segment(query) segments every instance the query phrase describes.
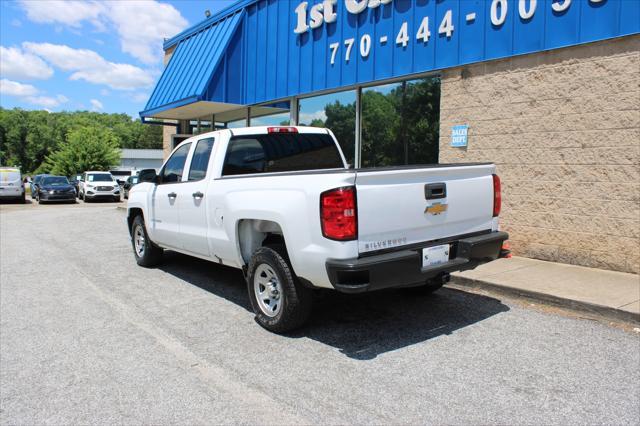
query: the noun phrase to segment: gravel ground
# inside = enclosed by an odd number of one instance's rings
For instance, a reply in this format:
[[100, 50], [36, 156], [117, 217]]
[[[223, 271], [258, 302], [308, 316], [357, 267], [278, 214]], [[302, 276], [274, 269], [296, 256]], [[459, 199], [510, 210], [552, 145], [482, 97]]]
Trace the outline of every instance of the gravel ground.
[[355, 296], [320, 293], [310, 326], [285, 338], [266, 332], [254, 322], [240, 271], [171, 253], [158, 269], [137, 268], [131, 250], [123, 212], [111, 204], [0, 206], [0, 420], [2, 424], [170, 423], [193, 424], [232, 423], [272, 424], [315, 423], [396, 424], [400, 423], [499, 424], [640, 424], [640, 335], [593, 321], [529, 309], [506, 299], [445, 288], [432, 297], [418, 298], [394, 291]]

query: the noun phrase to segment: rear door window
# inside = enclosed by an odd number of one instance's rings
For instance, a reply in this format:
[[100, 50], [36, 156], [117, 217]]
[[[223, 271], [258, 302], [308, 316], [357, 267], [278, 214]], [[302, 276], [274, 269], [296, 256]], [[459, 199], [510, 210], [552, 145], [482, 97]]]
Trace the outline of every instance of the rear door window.
[[210, 157], [214, 143], [214, 138], [206, 138], [198, 141], [193, 154], [189, 170], [188, 181], [194, 181], [201, 180], [205, 178]]
[[271, 133], [268, 134], [235, 136], [231, 138], [225, 159], [222, 176], [226, 176], [261, 173], [286, 172], [323, 169], [344, 168], [344, 164], [334, 141], [329, 134]]
[[0, 169], [0, 182], [15, 182], [21, 180], [21, 175], [19, 170], [17, 169]]

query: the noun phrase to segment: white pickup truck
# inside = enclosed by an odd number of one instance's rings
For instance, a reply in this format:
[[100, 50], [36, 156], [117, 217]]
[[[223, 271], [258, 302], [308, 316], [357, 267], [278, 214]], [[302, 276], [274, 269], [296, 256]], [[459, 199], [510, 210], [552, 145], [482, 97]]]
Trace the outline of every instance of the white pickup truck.
[[331, 130], [307, 127], [252, 127], [224, 130], [198, 135], [186, 140], [175, 148], [158, 173], [151, 169], [139, 172], [139, 182], [129, 193], [127, 220], [137, 264], [148, 267], [160, 262], [164, 248], [244, 270], [250, 300], [259, 324], [273, 332], [284, 332], [301, 326], [310, 316], [314, 289], [323, 288], [352, 293], [399, 287], [418, 287], [425, 292], [437, 290], [448, 280], [449, 272], [468, 269], [501, 256], [501, 248], [508, 235], [498, 230], [498, 218], [501, 202], [499, 179], [492, 164], [446, 164], [350, 170]]

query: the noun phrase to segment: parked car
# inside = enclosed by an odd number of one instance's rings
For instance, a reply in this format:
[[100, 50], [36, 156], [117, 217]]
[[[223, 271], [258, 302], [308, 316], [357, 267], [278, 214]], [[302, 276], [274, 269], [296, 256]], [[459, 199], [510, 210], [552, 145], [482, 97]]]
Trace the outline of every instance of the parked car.
[[38, 187], [39, 184], [41, 179], [47, 176], [51, 176], [48, 174], [40, 174], [34, 176], [30, 183], [30, 196], [32, 200], [36, 200], [37, 199]]
[[122, 186], [123, 190], [123, 195], [125, 199], [128, 199], [129, 192], [132, 187], [138, 183], [138, 176], [129, 176]]
[[78, 184], [82, 177], [82, 174], [76, 174], [68, 179], [70, 184], [72, 184], [77, 194], [78, 192]]
[[76, 193], [75, 189], [65, 176], [45, 176], [39, 181], [38, 188], [36, 195], [37, 199], [40, 205], [46, 202], [76, 202]]
[[500, 184], [493, 164], [445, 164], [350, 170], [331, 130], [306, 127], [254, 127], [216, 131], [189, 138], [176, 147], [157, 175], [153, 169], [140, 171], [138, 184], [129, 191], [128, 222], [135, 259], [139, 265], [149, 267], [161, 261], [164, 248], [244, 270], [250, 300], [258, 323], [270, 331], [283, 332], [301, 326], [311, 314], [313, 288], [324, 288], [353, 293], [400, 287], [416, 287], [427, 293], [437, 290], [447, 281], [450, 272], [473, 268], [482, 263], [497, 259], [507, 234], [497, 229], [501, 203]]
[[20, 169], [15, 167], [0, 167], [0, 200], [18, 200], [24, 203], [25, 201], [25, 190]]
[[120, 187], [115, 179], [110, 172], [94, 171], [88, 171], [83, 174], [78, 186], [79, 188], [79, 198], [87, 202], [99, 199], [107, 199], [119, 202], [121, 198], [120, 195]]

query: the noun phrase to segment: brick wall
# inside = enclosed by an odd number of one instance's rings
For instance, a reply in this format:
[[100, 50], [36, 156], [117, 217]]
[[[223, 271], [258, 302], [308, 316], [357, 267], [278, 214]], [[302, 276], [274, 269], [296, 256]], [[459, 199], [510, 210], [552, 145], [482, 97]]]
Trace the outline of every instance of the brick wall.
[[[480, 64], [444, 71], [442, 75], [440, 162], [494, 161], [503, 182], [502, 228], [510, 233], [514, 254], [541, 259], [634, 273], [640, 273], [640, 36], [636, 35], [613, 40]], [[468, 149], [450, 148], [451, 127], [457, 124], [469, 124]]]

